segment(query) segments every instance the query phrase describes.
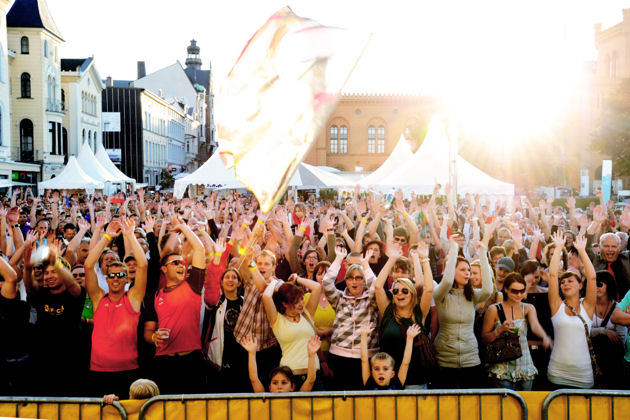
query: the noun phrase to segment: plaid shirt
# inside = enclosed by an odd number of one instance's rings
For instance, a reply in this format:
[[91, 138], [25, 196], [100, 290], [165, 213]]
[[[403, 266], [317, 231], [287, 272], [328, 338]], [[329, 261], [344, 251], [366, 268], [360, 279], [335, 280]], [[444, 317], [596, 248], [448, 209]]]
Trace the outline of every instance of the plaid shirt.
[[[264, 350], [278, 344], [278, 342], [272, 330], [263, 306], [262, 295], [252, 280], [245, 287], [243, 305], [237, 322], [234, 331], [234, 336], [239, 344], [247, 335], [251, 335], [257, 339], [257, 351]], [[278, 286], [283, 283], [280, 279]]]
[[340, 264], [334, 262], [326, 273], [322, 282], [327, 299], [335, 310], [335, 317], [331, 342], [330, 353], [340, 356], [352, 358], [360, 358], [361, 324], [368, 321], [375, 326], [369, 338], [368, 347], [369, 357], [378, 351], [378, 335], [376, 326], [378, 322], [378, 312], [374, 296], [374, 283], [376, 278], [370, 267], [365, 272], [366, 286], [361, 296], [355, 297], [346, 290], [343, 293], [335, 287], [335, 280], [340, 269]]

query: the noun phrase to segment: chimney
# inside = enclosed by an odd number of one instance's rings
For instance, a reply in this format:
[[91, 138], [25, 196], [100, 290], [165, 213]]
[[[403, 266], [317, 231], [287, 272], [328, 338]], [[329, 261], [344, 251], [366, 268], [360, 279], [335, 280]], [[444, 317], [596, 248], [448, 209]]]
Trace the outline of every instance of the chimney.
[[163, 91], [160, 87], [160, 89], [158, 89], [158, 96], [161, 98], [165, 97], [163, 95]]
[[113, 80], [111, 76], [108, 76], [106, 79], [106, 87], [113, 87]]
[[137, 79], [140, 79], [146, 76], [146, 71], [145, 62], [143, 61], [138, 61], [137, 64]]

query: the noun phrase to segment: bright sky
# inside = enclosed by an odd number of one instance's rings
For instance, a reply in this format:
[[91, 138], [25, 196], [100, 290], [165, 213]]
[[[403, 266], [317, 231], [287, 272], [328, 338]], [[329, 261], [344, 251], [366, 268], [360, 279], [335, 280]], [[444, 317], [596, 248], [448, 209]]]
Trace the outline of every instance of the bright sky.
[[279, 1], [275, 0], [227, 1], [190, 0], [177, 2], [162, 0], [110, 0], [103, 2], [80, 0], [47, 0], [50, 10], [66, 42], [61, 51], [62, 57], [75, 58], [93, 55], [101, 77], [111, 76], [117, 79], [135, 79], [137, 60], [145, 61], [149, 74], [178, 60], [183, 64], [190, 39], [195, 38], [200, 46], [204, 69], [212, 61], [215, 87], [219, 85], [239, 55], [246, 42], [271, 14], [287, 4], [299, 15], [311, 18], [327, 25], [344, 27], [373, 33], [372, 42], [344, 90], [355, 92], [423, 92], [447, 96], [463, 120], [492, 116], [513, 124], [509, 116], [500, 114], [507, 109], [531, 111], [537, 109], [528, 121], [552, 118], [557, 113], [584, 61], [596, 57], [593, 42], [593, 24], [599, 22], [606, 28], [621, 21], [623, 7], [630, 7], [630, 1], [610, 0], [531, 0], [526, 2], [510, 0], [319, 0]]

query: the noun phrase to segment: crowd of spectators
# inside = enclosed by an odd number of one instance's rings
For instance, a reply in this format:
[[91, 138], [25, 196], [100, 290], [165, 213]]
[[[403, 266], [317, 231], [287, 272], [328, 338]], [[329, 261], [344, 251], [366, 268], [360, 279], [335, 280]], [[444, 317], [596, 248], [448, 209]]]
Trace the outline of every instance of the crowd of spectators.
[[[108, 195], [49, 191], [41, 198], [17, 189], [0, 207], [0, 395], [99, 396], [111, 394], [128, 399], [130, 385], [140, 378], [151, 378], [163, 394], [504, 387], [521, 390], [548, 390], [562, 387], [630, 389], [630, 255], [628, 249], [630, 206], [616, 212], [600, 198], [585, 209], [577, 208], [573, 197], [556, 206], [551, 198], [534, 205], [524, 196], [505, 201], [471, 194], [451, 202], [450, 188], [436, 186], [432, 196], [404, 196], [400, 189], [391, 197], [357, 189], [328, 202], [311, 199], [301, 202], [293, 191], [267, 215], [260, 212], [255, 197], [235, 192], [213, 192], [206, 197], [175, 199], [170, 195], [137, 191], [135, 195]], [[496, 362], [486, 351], [487, 344], [511, 338], [521, 347], [518, 357]]]

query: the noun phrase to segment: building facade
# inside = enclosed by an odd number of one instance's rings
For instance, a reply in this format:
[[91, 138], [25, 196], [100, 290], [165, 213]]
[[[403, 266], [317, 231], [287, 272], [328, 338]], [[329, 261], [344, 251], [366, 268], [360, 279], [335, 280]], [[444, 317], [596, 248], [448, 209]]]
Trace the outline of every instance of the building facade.
[[7, 37], [8, 49], [15, 51], [15, 56], [11, 58], [9, 65], [12, 90], [11, 108], [12, 112], [12, 145], [13, 159], [25, 163], [39, 163], [41, 167], [41, 180], [48, 179], [62, 171], [68, 151], [67, 134], [64, 138], [63, 121], [66, 112], [62, 104], [59, 47], [64, 41], [51, 16], [45, 1], [29, 0], [17, 0], [7, 15]]
[[101, 96], [103, 85], [99, 74], [95, 66], [93, 57], [82, 59], [61, 59], [62, 103], [66, 110], [63, 122], [64, 128], [68, 133], [68, 154], [77, 156], [82, 146], [86, 142], [96, 153], [96, 146], [101, 140]]
[[402, 134], [419, 145], [424, 136], [432, 115], [437, 111], [437, 103], [433, 98], [413, 95], [388, 95], [344, 94], [331, 114], [326, 124], [319, 133], [314, 145], [305, 158], [305, 162], [313, 165], [334, 167], [344, 171], [372, 171], [378, 168], [389, 156]]

